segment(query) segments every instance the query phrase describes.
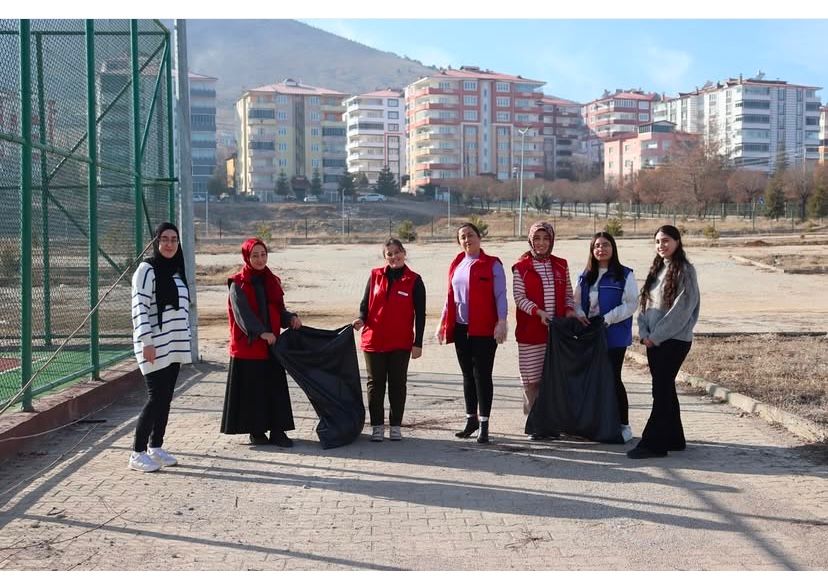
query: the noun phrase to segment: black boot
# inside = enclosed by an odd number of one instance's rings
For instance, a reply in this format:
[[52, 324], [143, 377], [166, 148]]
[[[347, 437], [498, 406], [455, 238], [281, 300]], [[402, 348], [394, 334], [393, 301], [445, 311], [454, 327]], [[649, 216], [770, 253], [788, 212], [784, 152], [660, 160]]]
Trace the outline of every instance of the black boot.
[[262, 445], [268, 443], [268, 437], [263, 433], [253, 433], [249, 434], [249, 440], [251, 444], [256, 445]]
[[464, 429], [455, 433], [455, 436], [459, 438], [468, 438], [480, 427], [480, 423], [477, 416], [476, 415], [467, 417], [466, 424]]
[[269, 443], [275, 445], [288, 448], [293, 446], [293, 442], [284, 432], [280, 430], [271, 430], [270, 434]]
[[480, 430], [477, 437], [477, 443], [489, 443], [489, 433], [488, 435], [489, 427], [489, 419], [484, 421], [480, 421]]

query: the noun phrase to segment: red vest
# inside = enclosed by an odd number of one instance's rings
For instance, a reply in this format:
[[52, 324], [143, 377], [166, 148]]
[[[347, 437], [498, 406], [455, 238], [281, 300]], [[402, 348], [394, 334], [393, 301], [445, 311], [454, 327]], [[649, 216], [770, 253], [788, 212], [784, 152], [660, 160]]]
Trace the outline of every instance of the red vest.
[[[524, 283], [526, 297], [540, 308], [545, 311], [543, 283], [540, 276], [534, 269], [532, 257], [524, 254], [512, 268], [513, 272], [517, 270]], [[516, 326], [515, 335], [517, 342], [528, 344], [546, 344], [548, 336], [548, 327], [542, 324], [539, 318], [528, 314], [519, 308], [516, 312]], [[553, 274], [553, 280], [555, 288], [555, 300], [554, 317], [563, 317], [566, 312], [566, 286], [568, 271], [568, 265], [564, 259], [551, 255], [550, 257]]]
[[[478, 260], [470, 266], [468, 301], [469, 305], [468, 328], [468, 336], [493, 336], [498, 319], [494, 286], [494, 262], [501, 263], [500, 259], [496, 257], [487, 255], [481, 248]], [[448, 278], [448, 292], [446, 317], [442, 326], [446, 344], [454, 342], [454, 328], [456, 321], [456, 308], [452, 280], [455, 269], [465, 257], [465, 253], [461, 252], [455, 257], [450, 266]]]
[[[264, 360], [270, 357], [267, 341], [257, 337], [251, 344], [248, 337], [236, 322], [231, 303], [228, 297], [228, 314], [230, 334], [229, 345], [229, 354], [235, 358]], [[258, 316], [259, 312], [255, 291], [252, 285], [242, 279], [241, 273], [237, 273], [228, 279], [228, 288], [233, 282], [243, 292], [252, 311]], [[268, 312], [272, 333], [278, 338], [281, 328], [281, 312], [284, 307], [283, 297], [276, 299], [268, 299]]]
[[385, 267], [374, 268], [371, 273], [371, 286], [368, 299], [368, 312], [362, 332], [361, 347], [364, 352], [389, 352], [399, 350], [410, 351], [413, 346], [415, 313], [413, 295], [414, 286], [418, 275], [404, 265], [402, 277], [391, 284], [390, 293], [388, 289], [388, 280], [385, 275]]

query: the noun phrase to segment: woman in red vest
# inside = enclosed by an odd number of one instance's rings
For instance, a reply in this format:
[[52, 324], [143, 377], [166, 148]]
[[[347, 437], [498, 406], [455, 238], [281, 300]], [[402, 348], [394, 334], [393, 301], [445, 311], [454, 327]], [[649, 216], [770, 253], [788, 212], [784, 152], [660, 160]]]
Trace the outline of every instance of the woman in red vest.
[[466, 438], [479, 429], [477, 443], [489, 443], [489, 419], [493, 395], [492, 373], [497, 344], [505, 342], [507, 331], [507, 298], [505, 273], [500, 259], [486, 254], [481, 247], [481, 236], [477, 226], [467, 222], [458, 229], [457, 238], [463, 251], [457, 255], [450, 265], [448, 276], [448, 292], [438, 328], [437, 337], [440, 343], [455, 343], [455, 349], [463, 376], [463, 386], [466, 411], [466, 424], [463, 430], [456, 433], [456, 437]]
[[[270, 351], [283, 327], [300, 328], [302, 324], [298, 315], [287, 311], [284, 304], [284, 295], [280, 280], [267, 266], [268, 248], [260, 238], [250, 238], [242, 244], [243, 269], [228, 278], [229, 295], [228, 304], [230, 362], [220, 432], [227, 434], [248, 433], [252, 445], [269, 443], [290, 448], [294, 443], [284, 432], [295, 429], [285, 371]], [[264, 434], [270, 430], [270, 438]]]
[[[528, 234], [529, 251], [525, 252], [512, 267], [513, 277], [513, 293], [516, 305], [516, 339], [518, 343], [520, 376], [524, 391], [523, 411], [526, 415], [530, 412], [539, 392], [547, 344], [549, 320], [554, 317], [570, 317], [575, 315], [575, 303], [566, 260], [551, 254], [554, 244], [554, 227], [547, 222], [536, 222], [530, 228]], [[543, 439], [533, 435], [531, 439]]]
[[401, 425], [406, 399], [406, 389], [409, 358], [418, 359], [422, 354], [422, 345], [425, 322], [426, 293], [422, 278], [405, 264], [406, 252], [402, 242], [394, 238], [388, 238], [382, 247], [386, 265], [372, 270], [360, 306], [360, 317], [353, 322], [354, 330], [362, 330], [361, 347], [364, 353], [367, 375], [368, 406], [372, 431], [371, 441], [380, 442], [384, 436], [384, 401], [387, 382], [390, 407], [389, 414], [389, 440], [396, 441], [402, 440]]

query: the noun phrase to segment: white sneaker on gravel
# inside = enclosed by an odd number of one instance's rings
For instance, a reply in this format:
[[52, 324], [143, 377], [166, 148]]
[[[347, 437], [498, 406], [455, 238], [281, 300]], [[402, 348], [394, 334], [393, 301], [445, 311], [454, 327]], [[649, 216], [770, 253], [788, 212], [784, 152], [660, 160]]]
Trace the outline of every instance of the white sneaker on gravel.
[[383, 424], [378, 426], [372, 426], [372, 433], [370, 441], [375, 442], [382, 442], [384, 434], [384, 428]]
[[129, 459], [128, 468], [134, 470], [144, 472], [153, 472], [159, 470], [162, 465], [155, 461], [145, 452], [132, 452], [132, 453]]
[[177, 465], [178, 462], [176, 458], [171, 455], [162, 448], [155, 448], [149, 447], [147, 453], [152, 460], [164, 467]]
[[398, 441], [402, 440], [401, 427], [399, 426], [390, 426], [389, 439], [392, 441]]
[[621, 434], [623, 439], [625, 443], [632, 440], [634, 436], [630, 425], [621, 424]]

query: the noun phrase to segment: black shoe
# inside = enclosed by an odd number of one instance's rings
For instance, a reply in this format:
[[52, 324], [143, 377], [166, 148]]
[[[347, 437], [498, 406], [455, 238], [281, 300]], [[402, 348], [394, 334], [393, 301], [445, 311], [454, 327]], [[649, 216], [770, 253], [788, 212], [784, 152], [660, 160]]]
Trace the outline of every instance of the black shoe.
[[465, 428], [462, 430], [455, 433], [455, 436], [459, 438], [469, 438], [473, 433], [479, 429], [480, 423], [476, 416], [467, 418]]
[[291, 447], [294, 445], [292, 440], [282, 431], [271, 431], [270, 434], [269, 443], [277, 446], [286, 448]]
[[631, 459], [642, 459], [666, 457], [668, 452], [664, 451], [655, 451], [645, 447], [638, 446], [627, 452], [627, 457]]
[[489, 421], [480, 421], [480, 430], [476, 441], [481, 444], [485, 443], [489, 443], [489, 436], [488, 432], [489, 428]]
[[529, 435], [529, 440], [534, 441], [554, 440], [560, 438], [560, 434], [552, 432], [554, 433], [544, 433], [546, 434], [534, 433]]
[[249, 440], [251, 444], [256, 445], [262, 445], [268, 443], [268, 439], [265, 433], [250, 433], [249, 436]]

